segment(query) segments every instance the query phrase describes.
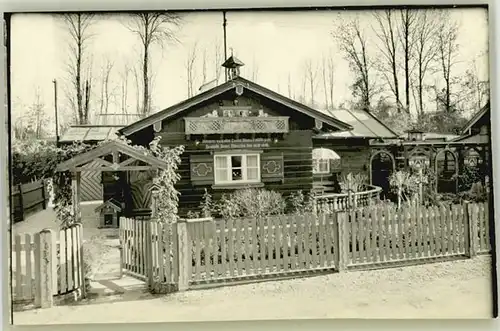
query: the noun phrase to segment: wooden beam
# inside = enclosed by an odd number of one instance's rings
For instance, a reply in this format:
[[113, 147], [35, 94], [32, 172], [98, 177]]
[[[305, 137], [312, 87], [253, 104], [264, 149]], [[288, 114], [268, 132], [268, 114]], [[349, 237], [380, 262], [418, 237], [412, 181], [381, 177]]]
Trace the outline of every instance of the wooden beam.
[[145, 166], [125, 166], [123, 167], [119, 165], [116, 167], [95, 167], [91, 168], [87, 167], [75, 167], [70, 169], [70, 170], [75, 172], [90, 171], [108, 171], [112, 172], [119, 171], [143, 171], [154, 170], [158, 169], [158, 167], [149, 165]]
[[102, 166], [109, 167], [113, 165], [114, 164], [110, 162], [101, 158], [97, 158], [95, 159], [94, 160], [94, 161]]
[[139, 161], [133, 158], [129, 158], [123, 161], [124, 162], [119, 163], [120, 167], [123, 167], [131, 164], [137, 161]]
[[[116, 141], [111, 141], [85, 153], [78, 155], [73, 158], [62, 163], [57, 168], [58, 171], [63, 171], [72, 169], [74, 172], [82, 164], [88, 163], [104, 155], [108, 155], [117, 152], [121, 153], [138, 160], [142, 161], [151, 165], [151, 166], [165, 169], [167, 166], [166, 162], [160, 159], [150, 155], [144, 155], [144, 153], [137, 150], [135, 148]], [[109, 171], [115, 171], [114, 169]]]
[[119, 164], [120, 162], [119, 158], [119, 154], [118, 150], [113, 150], [112, 154], [113, 158], [113, 164]]

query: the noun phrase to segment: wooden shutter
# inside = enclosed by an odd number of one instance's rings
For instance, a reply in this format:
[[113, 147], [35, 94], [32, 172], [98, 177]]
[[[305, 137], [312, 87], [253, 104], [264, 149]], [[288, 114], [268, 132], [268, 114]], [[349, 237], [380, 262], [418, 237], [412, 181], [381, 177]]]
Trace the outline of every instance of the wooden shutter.
[[214, 183], [214, 163], [212, 155], [195, 155], [190, 155], [190, 171], [191, 181], [193, 185], [209, 185]]
[[284, 166], [283, 155], [281, 152], [269, 153], [264, 153], [260, 156], [261, 170], [261, 176], [262, 182], [278, 182], [283, 181], [284, 177]]

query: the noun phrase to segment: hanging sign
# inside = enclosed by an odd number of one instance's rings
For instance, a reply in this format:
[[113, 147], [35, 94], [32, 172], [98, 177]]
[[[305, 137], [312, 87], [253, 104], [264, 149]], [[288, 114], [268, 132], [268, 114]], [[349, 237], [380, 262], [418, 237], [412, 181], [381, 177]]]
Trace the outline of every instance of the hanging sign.
[[271, 139], [263, 138], [258, 138], [254, 139], [234, 139], [212, 140], [203, 140], [202, 143], [206, 149], [231, 149], [254, 148], [269, 148], [271, 141]]

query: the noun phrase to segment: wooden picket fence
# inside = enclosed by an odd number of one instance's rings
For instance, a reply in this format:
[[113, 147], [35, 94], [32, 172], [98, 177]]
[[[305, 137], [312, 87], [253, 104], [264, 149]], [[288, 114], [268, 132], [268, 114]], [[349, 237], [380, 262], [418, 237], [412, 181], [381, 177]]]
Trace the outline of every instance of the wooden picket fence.
[[271, 277], [280, 275], [289, 276], [311, 272], [334, 270], [336, 266], [337, 252], [338, 235], [336, 214], [325, 215], [317, 217], [313, 215], [295, 216], [288, 216], [284, 215], [257, 220], [253, 219], [230, 220], [217, 224], [212, 220], [192, 220], [188, 222], [187, 227], [192, 260], [188, 265], [189, 285], [193, 285], [232, 280], [246, 280], [254, 278]]
[[382, 267], [388, 263], [409, 264], [419, 260], [423, 263], [427, 260], [442, 259], [449, 259], [474, 255], [478, 253], [486, 253], [491, 251], [489, 228], [489, 212], [486, 203], [476, 204], [453, 205], [425, 208], [408, 207], [397, 210], [386, 207], [379, 208], [361, 209], [351, 214], [348, 224], [350, 260], [348, 267], [359, 268], [370, 267], [370, 265], [378, 264]]
[[47, 230], [32, 234], [19, 234], [14, 236], [12, 251], [12, 270], [13, 304], [32, 304], [36, 307], [46, 308], [53, 305], [54, 297], [65, 295], [77, 291], [81, 294], [84, 289], [82, 230], [82, 225], [78, 224], [57, 233]]
[[171, 225], [162, 224], [152, 220], [121, 219], [121, 237], [123, 248], [122, 264], [125, 270], [146, 280], [151, 287], [157, 288], [157, 284], [175, 284], [177, 290], [181, 290], [257, 281], [272, 278], [290, 278], [335, 271], [379, 268], [473, 257], [479, 253], [489, 253], [491, 249], [489, 230], [489, 211], [486, 203], [424, 208], [409, 208], [398, 210], [382, 206], [368, 207], [349, 214], [344, 212], [315, 215], [282, 215], [258, 219], [244, 219], [217, 221], [210, 218], [203, 219], [181, 220]]
[[27, 215], [32, 214], [47, 207], [49, 198], [48, 187], [48, 180], [43, 179], [30, 183], [20, 184], [13, 186], [10, 199], [11, 209], [11, 218], [14, 223], [24, 221]]
[[122, 245], [122, 267], [123, 271], [142, 280], [147, 280], [150, 274], [157, 281], [163, 284], [176, 284], [178, 279], [177, 242], [177, 238], [176, 227], [156, 222], [152, 222], [148, 219], [134, 219], [122, 217], [120, 220], [120, 238]]

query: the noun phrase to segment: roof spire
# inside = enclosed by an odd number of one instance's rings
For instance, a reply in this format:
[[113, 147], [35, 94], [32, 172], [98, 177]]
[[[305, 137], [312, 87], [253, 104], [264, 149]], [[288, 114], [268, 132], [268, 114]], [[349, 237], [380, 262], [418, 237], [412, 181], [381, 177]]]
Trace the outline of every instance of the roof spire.
[[231, 52], [231, 56], [221, 65], [228, 70], [228, 79], [231, 80], [239, 76], [240, 72], [240, 67], [244, 65], [244, 63], [240, 60], [235, 57], [233, 48], [231, 46], [230, 50]]

